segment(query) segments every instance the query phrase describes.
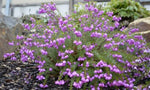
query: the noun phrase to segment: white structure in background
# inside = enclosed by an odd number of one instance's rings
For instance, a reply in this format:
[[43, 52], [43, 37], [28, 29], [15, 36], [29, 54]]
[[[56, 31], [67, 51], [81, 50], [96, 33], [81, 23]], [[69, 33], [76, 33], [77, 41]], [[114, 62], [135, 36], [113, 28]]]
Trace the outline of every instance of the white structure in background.
[[[64, 17], [66, 14], [69, 14], [69, 0], [11, 0], [10, 9], [10, 16], [19, 17], [26, 15], [33, 14], [38, 14], [38, 11], [40, 7], [41, 3], [47, 3], [52, 1], [56, 3], [56, 6], [57, 8]], [[143, 6], [149, 10], [150, 10], [150, 0], [140, 0], [138, 1], [142, 1], [144, 2]], [[5, 10], [6, 1], [8, 0], [3, 0], [2, 7], [3, 5], [2, 12], [4, 15], [6, 11]], [[108, 2], [106, 2], [99, 2], [99, 4], [103, 4], [104, 7], [107, 3]], [[83, 0], [75, 0], [75, 2], [83, 2]], [[100, 1], [104, 1], [106, 0], [102, 0]], [[149, 2], [149, 4], [146, 3]]]
[[10, 9], [10, 6], [11, 0], [7, 0], [5, 6], [6, 6], [5, 11], [5, 15], [8, 16], [10, 15], [10, 11], [9, 13]]
[[139, 0], [144, 7], [148, 10], [150, 10], [150, 0]]
[[0, 12], [2, 8], [2, 0], [0, 0]]
[[[67, 0], [11, 0], [10, 9], [11, 16], [18, 17], [24, 16], [25, 15], [34, 14], [38, 14], [38, 11], [41, 5], [41, 3], [47, 3], [52, 1], [56, 3], [56, 6], [63, 16], [64, 15], [69, 14], [69, 1]], [[5, 5], [7, 0], [3, 0], [3, 5], [2, 3], [3, 9], [2, 7], [2, 12], [4, 15], [6, 11], [5, 9]]]
[[[25, 15], [34, 14], [38, 14], [38, 11], [41, 5], [41, 3], [47, 3], [52, 1], [52, 2], [56, 3], [56, 6], [57, 8], [63, 16], [68, 15], [69, 13], [69, 0], [11, 0], [10, 8], [10, 12], [7, 12], [11, 15], [9, 16], [20, 17]], [[3, 14], [6, 14], [6, 9], [5, 7], [7, 0], [3, 0], [2, 5], [3, 6], [2, 11]], [[85, 0], [75, 0], [75, 2], [82, 2]], [[103, 4], [105, 5], [107, 4], [105, 3]], [[104, 3], [100, 3], [102, 4]]]

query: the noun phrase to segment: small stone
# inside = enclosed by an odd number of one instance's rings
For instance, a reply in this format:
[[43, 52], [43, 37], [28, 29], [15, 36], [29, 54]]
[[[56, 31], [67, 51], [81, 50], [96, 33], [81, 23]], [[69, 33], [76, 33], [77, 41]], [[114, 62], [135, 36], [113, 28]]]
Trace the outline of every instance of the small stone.
[[21, 68], [19, 67], [17, 67], [16, 70], [21, 70]]

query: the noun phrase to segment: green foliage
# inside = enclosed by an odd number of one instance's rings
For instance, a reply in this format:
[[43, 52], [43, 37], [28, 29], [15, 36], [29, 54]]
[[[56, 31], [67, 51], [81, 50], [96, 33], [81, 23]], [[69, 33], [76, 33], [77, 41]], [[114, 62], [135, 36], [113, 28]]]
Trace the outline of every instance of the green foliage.
[[120, 16], [122, 17], [122, 21], [126, 21], [125, 20], [129, 22], [131, 22], [136, 19], [141, 18], [147, 17], [150, 16], [150, 12], [143, 7], [139, 2], [135, 2], [134, 0], [112, 0], [108, 3], [108, 7], [105, 8], [106, 11], [113, 11], [114, 13], [114, 15]]

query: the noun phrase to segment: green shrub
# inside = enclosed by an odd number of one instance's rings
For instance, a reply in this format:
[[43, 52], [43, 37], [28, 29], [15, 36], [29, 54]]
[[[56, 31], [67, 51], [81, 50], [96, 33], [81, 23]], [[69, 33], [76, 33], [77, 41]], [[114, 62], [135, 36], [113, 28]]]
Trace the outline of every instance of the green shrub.
[[115, 15], [122, 17], [122, 21], [128, 21], [127, 24], [130, 22], [133, 22], [131, 21], [135, 20], [139, 18], [142, 18], [150, 16], [150, 12], [143, 7], [139, 2], [135, 2], [134, 0], [112, 0], [108, 3], [108, 7], [105, 8], [106, 11], [112, 11], [114, 12], [114, 16]]

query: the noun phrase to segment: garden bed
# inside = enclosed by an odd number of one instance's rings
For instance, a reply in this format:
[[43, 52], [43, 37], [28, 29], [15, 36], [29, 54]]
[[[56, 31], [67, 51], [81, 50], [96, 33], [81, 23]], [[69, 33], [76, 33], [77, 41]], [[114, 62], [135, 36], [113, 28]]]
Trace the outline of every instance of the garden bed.
[[[4, 54], [5, 61], [1, 61], [0, 70], [1, 68], [0, 78], [1, 82], [0, 83], [1, 89], [8, 90], [12, 89], [14, 90], [19, 89], [28, 90], [44, 90], [42, 88], [47, 88], [45, 90], [74, 90], [74, 88], [81, 90], [127, 90], [139, 89], [140, 90], [149, 88], [150, 82], [145, 80], [150, 79], [150, 69], [149, 65], [150, 61], [149, 53], [150, 53], [149, 48], [145, 40], [142, 35], [135, 34], [140, 29], [134, 28], [125, 31], [125, 27], [119, 28], [120, 24], [121, 17], [114, 16], [112, 11], [107, 12], [102, 10], [99, 10], [97, 5], [93, 2], [88, 2], [83, 10], [78, 10], [70, 16], [63, 17], [56, 14], [57, 9], [54, 3], [50, 3], [42, 5], [39, 11], [40, 14], [46, 14], [45, 18], [38, 21], [31, 17], [30, 19], [32, 23], [30, 24], [23, 24], [25, 31], [35, 31], [31, 34], [22, 36], [17, 35], [15, 41], [9, 42], [9, 45], [15, 48], [17, 47], [16, 51], [9, 53]], [[43, 20], [47, 20], [46, 22]], [[11, 59], [12, 61], [8, 60]]]

